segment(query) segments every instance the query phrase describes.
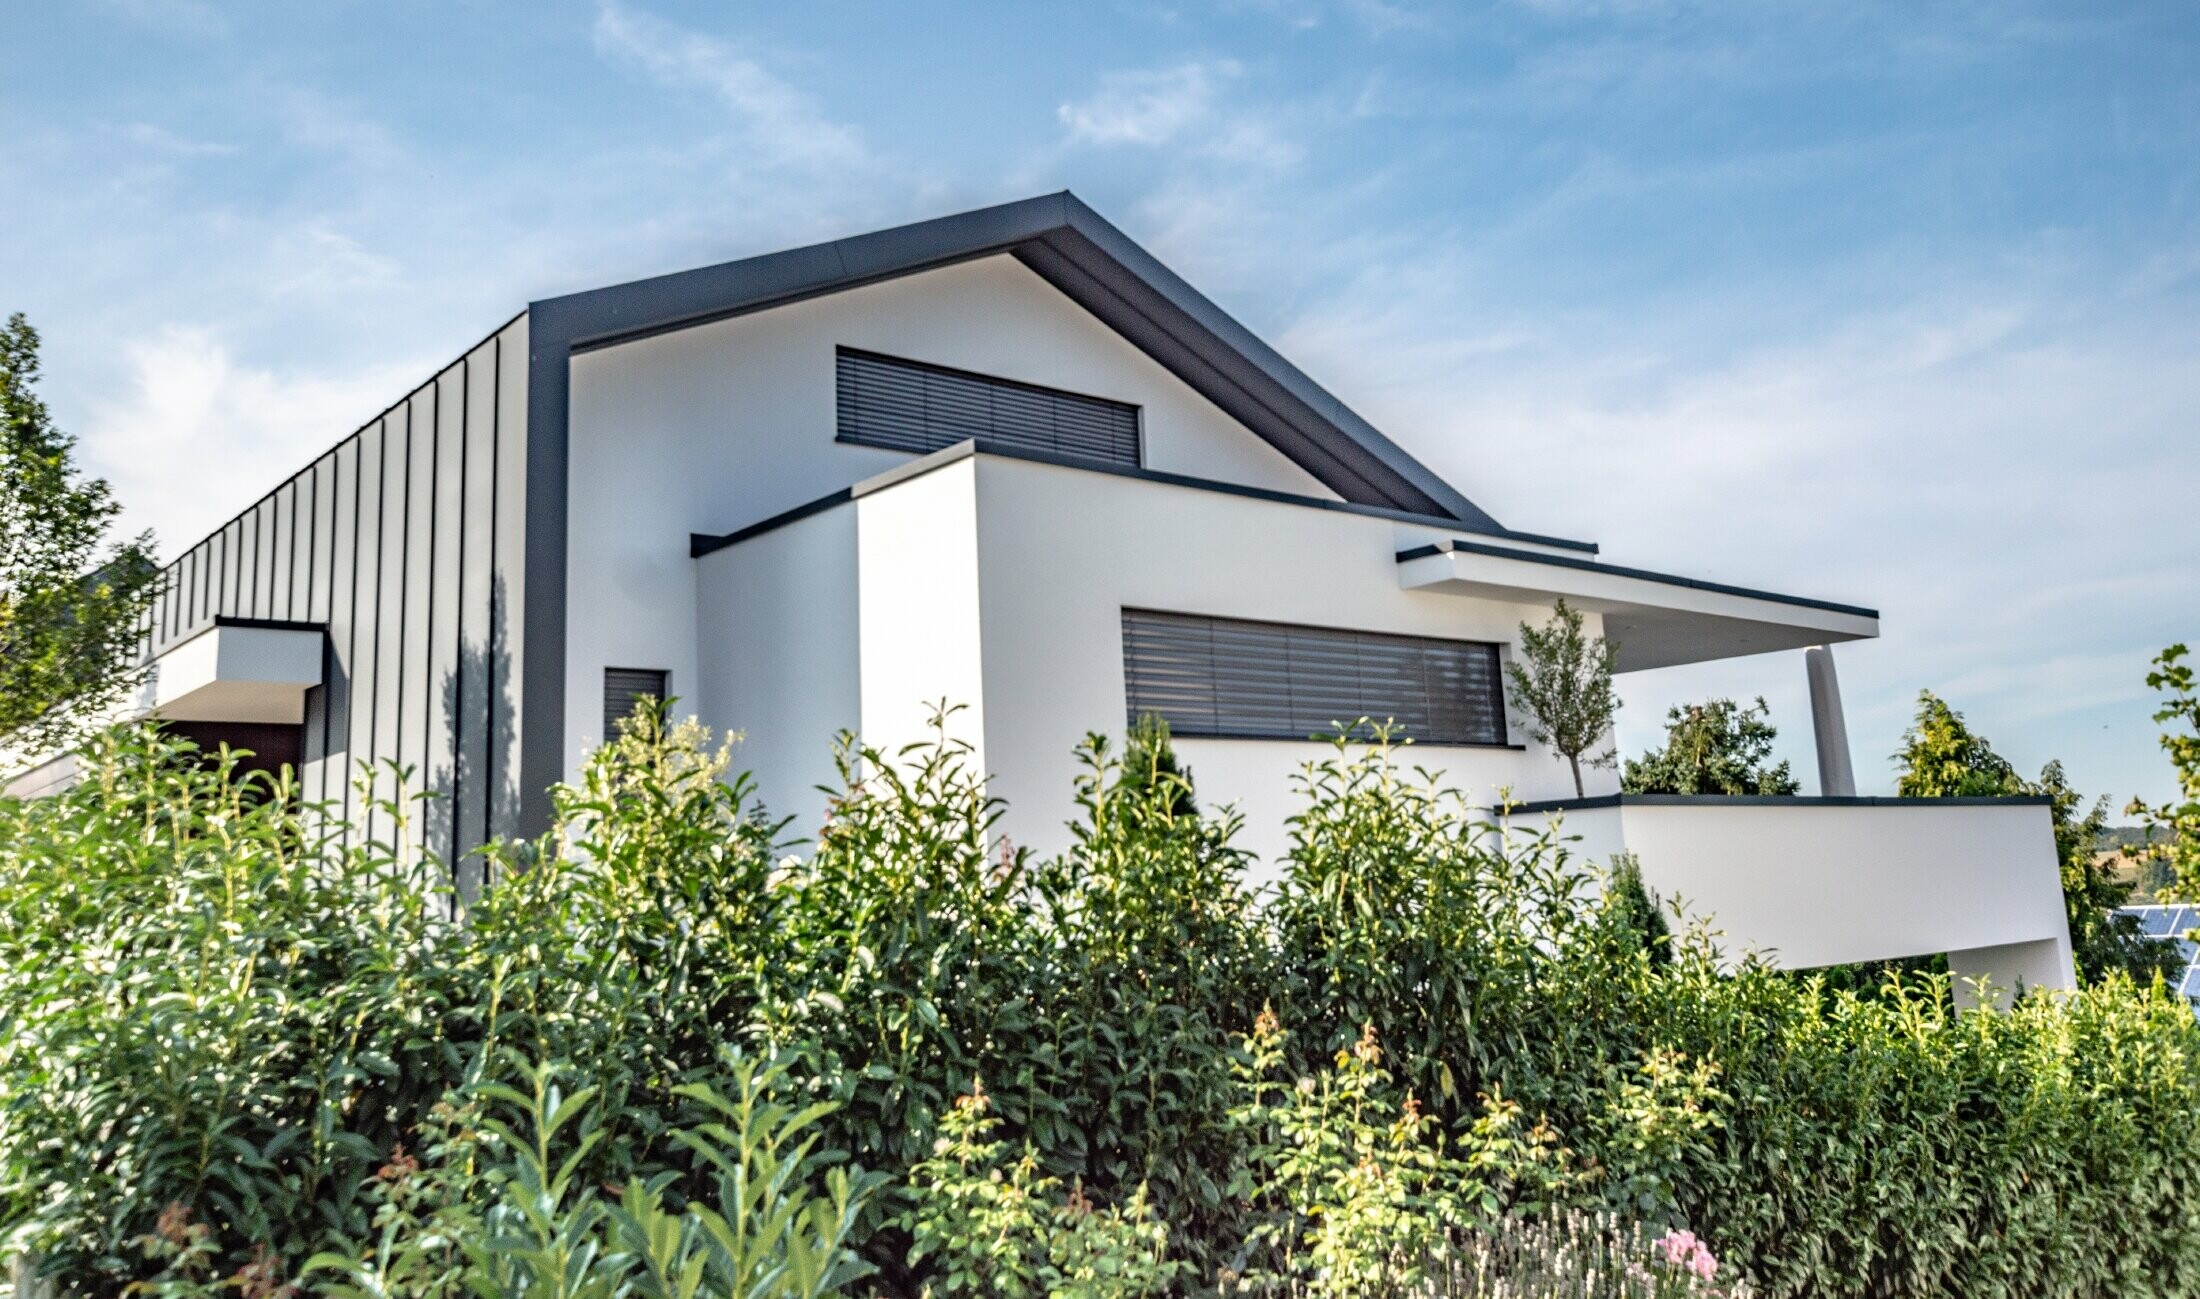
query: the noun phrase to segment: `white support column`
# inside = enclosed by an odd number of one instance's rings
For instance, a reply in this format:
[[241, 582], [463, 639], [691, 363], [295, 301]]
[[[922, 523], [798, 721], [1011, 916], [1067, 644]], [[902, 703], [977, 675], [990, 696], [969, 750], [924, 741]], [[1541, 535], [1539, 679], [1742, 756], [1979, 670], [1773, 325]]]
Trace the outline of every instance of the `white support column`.
[[1851, 797], [1857, 792], [1838, 681], [1830, 647], [1816, 646], [1804, 650], [1813, 718], [1821, 795]]

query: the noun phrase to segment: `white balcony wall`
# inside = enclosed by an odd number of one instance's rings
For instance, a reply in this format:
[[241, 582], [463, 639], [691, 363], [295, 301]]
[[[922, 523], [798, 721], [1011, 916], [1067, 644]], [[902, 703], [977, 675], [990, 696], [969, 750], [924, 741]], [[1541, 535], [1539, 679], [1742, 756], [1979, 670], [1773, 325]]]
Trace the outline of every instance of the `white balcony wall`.
[[[1574, 850], [1602, 864], [1622, 850], [1635, 854], [1648, 887], [1720, 933], [1728, 956], [1754, 949], [1781, 967], [1801, 968], [1947, 953], [1958, 974], [1990, 974], [2006, 988], [2021, 976], [2028, 986], [2069, 987], [2070, 945], [2048, 808], [2034, 804], [1957, 804], [1920, 800], [1796, 800], [1773, 804], [1746, 801], [1636, 802], [1559, 812], [1563, 834], [1580, 837]], [[1516, 833], [1547, 818], [1532, 814], [1516, 818]]]

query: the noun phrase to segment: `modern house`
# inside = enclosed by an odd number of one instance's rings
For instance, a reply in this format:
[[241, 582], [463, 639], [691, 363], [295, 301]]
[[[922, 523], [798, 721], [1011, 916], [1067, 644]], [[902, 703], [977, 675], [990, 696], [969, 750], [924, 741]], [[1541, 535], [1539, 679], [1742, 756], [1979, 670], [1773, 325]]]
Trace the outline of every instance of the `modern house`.
[[[2042, 804], [1855, 798], [1828, 645], [1878, 634], [1873, 610], [1604, 563], [1594, 545], [1512, 530], [1430, 471], [1075, 198], [1065, 192], [742, 261], [540, 301], [173, 562], [154, 618], [148, 707], [206, 739], [233, 738], [298, 765], [307, 798], [329, 800], [371, 832], [385, 828], [350, 788], [359, 763], [399, 763], [440, 796], [423, 833], [454, 861], [488, 837], [543, 829], [548, 798], [640, 694], [676, 696], [705, 723], [745, 734], [739, 757], [771, 806], [814, 826], [837, 730], [887, 750], [923, 736], [939, 700], [1009, 809], [1004, 832], [1042, 849], [1065, 841], [1078, 739], [1152, 711], [1168, 719], [1208, 804], [1237, 803], [1256, 851], [1276, 853], [1310, 735], [1362, 716], [1397, 719], [1423, 763], [1486, 805], [1509, 789], [1521, 824], [1558, 816], [1592, 856], [1634, 852], [1651, 887], [1715, 918], [1731, 939], [1797, 967], [1947, 951], [1957, 972], [2067, 987], [2071, 960], [2047, 810]], [[1626, 798], [1608, 773], [1577, 799], [1564, 762], [1524, 741], [1500, 683], [1520, 623], [1543, 621], [1559, 597], [1586, 611], [1629, 673], [1769, 652], [1811, 652], [1824, 798]], [[17, 783], [64, 778], [64, 762]]]

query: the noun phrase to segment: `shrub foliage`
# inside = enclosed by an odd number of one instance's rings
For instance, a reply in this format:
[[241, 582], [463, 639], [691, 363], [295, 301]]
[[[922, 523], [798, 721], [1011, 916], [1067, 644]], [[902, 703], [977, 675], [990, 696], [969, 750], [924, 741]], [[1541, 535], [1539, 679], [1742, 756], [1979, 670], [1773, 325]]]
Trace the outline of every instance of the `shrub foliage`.
[[494, 847], [495, 883], [455, 922], [435, 862], [331, 832], [319, 812], [151, 735], [107, 737], [86, 753], [87, 780], [67, 796], [0, 806], [0, 1254], [33, 1257], [68, 1290], [275, 1294], [293, 1284], [353, 1295], [833, 1293], [1356, 1294], [2182, 1295], [2200, 1285], [2200, 1031], [2183, 1001], [2120, 976], [2002, 1013], [1952, 1011], [1944, 978], [1900, 975], [1862, 995], [1720, 958], [1699, 929], [1648, 933], [1639, 888], [1613, 887], [1559, 835], [1486, 824], [1382, 740], [1310, 764], [1279, 882], [1256, 897], [1227, 811], [1201, 811], [1159, 732], [1087, 744], [1072, 846], [1044, 861], [1000, 839], [982, 781], [945, 737], [894, 755], [843, 749], [843, 786], [814, 845], [792, 846], [706, 734], [646, 714], [557, 797], [558, 827], [544, 842]]

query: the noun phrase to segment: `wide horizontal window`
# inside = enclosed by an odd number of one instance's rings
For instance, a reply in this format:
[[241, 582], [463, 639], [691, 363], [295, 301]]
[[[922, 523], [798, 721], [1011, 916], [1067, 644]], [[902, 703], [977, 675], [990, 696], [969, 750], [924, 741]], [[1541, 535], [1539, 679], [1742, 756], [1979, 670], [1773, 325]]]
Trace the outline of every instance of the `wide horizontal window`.
[[1131, 404], [841, 347], [837, 359], [838, 440], [922, 454], [975, 438], [1017, 449], [1132, 466], [1140, 464], [1139, 410]]
[[1506, 743], [1499, 651], [1495, 644], [1126, 609], [1122, 621], [1129, 720], [1159, 714], [1178, 736], [1301, 739], [1351, 726], [1361, 717], [1384, 723], [1419, 743], [1492, 745]]

